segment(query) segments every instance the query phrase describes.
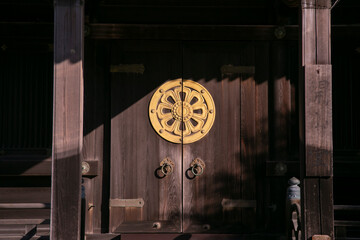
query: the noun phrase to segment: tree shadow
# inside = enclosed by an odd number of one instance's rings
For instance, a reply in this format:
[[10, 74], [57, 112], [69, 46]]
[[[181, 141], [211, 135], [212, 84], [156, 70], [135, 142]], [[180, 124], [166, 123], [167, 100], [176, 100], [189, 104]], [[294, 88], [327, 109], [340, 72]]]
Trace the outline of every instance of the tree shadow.
[[[104, 159], [102, 169], [102, 179], [94, 180], [93, 187], [97, 187], [101, 193], [102, 199], [95, 200], [102, 206], [98, 215], [102, 215], [102, 231], [107, 231], [108, 222], [108, 200], [110, 196], [109, 187], [111, 183], [110, 165], [111, 151], [110, 147], [113, 119], [122, 115], [129, 113], [134, 106], [150, 100], [153, 92], [165, 79], [172, 79], [182, 77], [196, 80], [201, 78], [201, 84], [210, 89], [224, 88], [223, 82], [232, 85], [240, 78], [240, 85], [253, 80], [254, 94], [263, 89], [267, 95], [263, 98], [265, 102], [260, 104], [262, 95], [252, 95], [254, 104], [253, 110], [257, 115], [260, 107], [264, 109], [266, 115], [257, 118], [252, 128], [254, 132], [247, 133], [242, 137], [246, 142], [244, 149], [253, 148], [252, 152], [236, 152], [230, 159], [236, 159], [235, 165], [239, 165], [246, 174], [246, 168], [250, 163], [253, 176], [249, 178], [242, 176], [241, 186], [255, 186], [251, 191], [254, 197], [258, 199], [255, 213], [251, 213], [258, 232], [265, 231], [274, 233], [283, 231], [285, 219], [285, 197], [288, 175], [266, 177], [266, 161], [297, 161], [297, 132], [297, 117], [296, 113], [297, 105], [297, 96], [293, 96], [297, 78], [296, 55], [293, 50], [284, 50], [281, 54], [271, 58], [270, 54], [278, 53], [279, 48], [266, 44], [243, 43], [241, 47], [234, 47], [230, 44], [226, 45], [211, 43], [204, 44], [199, 42], [187, 46], [191, 55], [182, 55], [180, 45], [176, 42], [171, 44], [150, 42], [151, 49], [145, 41], [138, 41], [134, 44], [127, 41], [96, 41], [92, 40], [87, 43], [84, 59], [89, 59], [85, 68], [85, 91], [84, 132], [86, 156], [90, 159]], [[240, 192], [231, 192], [230, 186], [236, 186], [239, 181], [239, 175], [224, 171], [212, 176], [212, 180], [216, 185], [210, 194], [221, 195], [233, 199], [240, 199], [244, 197]], [[117, 64], [141, 64], [145, 66], [144, 74], [134, 73], [110, 73], [110, 65]], [[246, 74], [236, 73], [230, 74], [226, 80], [226, 75], [220, 73], [221, 66], [231, 64], [238, 66], [255, 66], [255, 72]], [[220, 199], [214, 213], [207, 215], [206, 220], [212, 220], [213, 229], [221, 229], [224, 224], [218, 223], [219, 217], [225, 214], [222, 209]], [[250, 232], [245, 225], [240, 231], [239, 226], [216, 231]], [[216, 103], [222, 109], [225, 105], [220, 102], [222, 98], [226, 99], [226, 94], [213, 97]], [[272, 68], [278, 65], [280, 60], [286, 62], [287, 67], [276, 69]], [[193, 219], [200, 222], [205, 220], [203, 216], [194, 214]], [[228, 120], [224, 117], [217, 117], [215, 124]], [[188, 63], [181, 63], [181, 56], [191, 59]], [[244, 157], [255, 161], [242, 165]], [[188, 180], [196, 181], [204, 176], [194, 178], [187, 174]], [[204, 205], [205, 210], [211, 212], [213, 205]], [[159, 68], [159, 63], [165, 59], [167, 63]], [[205, 139], [216, 138], [211, 132]], [[254, 210], [245, 209], [243, 216]], [[183, 73], [179, 67], [183, 64], [186, 69]], [[203, 50], [211, 46], [204, 57]], [[230, 53], [222, 58], [220, 52]], [[220, 142], [228, 138], [225, 136], [218, 139]], [[286, 96], [280, 95], [279, 91], [286, 92]], [[235, 213], [242, 219], [242, 214]], [[255, 183], [251, 183], [252, 179], [256, 179]], [[146, 113], [140, 116], [146, 118]], [[293, 60], [287, 62], [288, 57]], [[189, 172], [184, 168], [185, 174]], [[102, 149], [97, 144], [104, 146]], [[229, 91], [233, 90], [230, 86]]]

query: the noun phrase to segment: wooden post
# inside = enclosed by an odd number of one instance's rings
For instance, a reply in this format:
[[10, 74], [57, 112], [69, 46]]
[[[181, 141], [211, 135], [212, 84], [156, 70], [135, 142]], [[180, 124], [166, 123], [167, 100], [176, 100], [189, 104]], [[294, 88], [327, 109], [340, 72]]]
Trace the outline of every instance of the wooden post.
[[81, 156], [83, 133], [83, 5], [82, 0], [54, 0], [54, 68], [53, 137], [52, 168], [52, 190], [51, 213], [51, 231], [50, 236], [52, 240], [75, 239], [80, 239], [81, 184]]
[[332, 185], [333, 169], [332, 115], [331, 41], [330, 36], [331, 25], [330, 16], [331, 0], [302, 0], [301, 9], [301, 36], [302, 74], [300, 84], [300, 126], [301, 158], [302, 208], [302, 225], [303, 235], [305, 239], [310, 239], [315, 235], [328, 235], [332, 240], [334, 236], [333, 213], [333, 189]]

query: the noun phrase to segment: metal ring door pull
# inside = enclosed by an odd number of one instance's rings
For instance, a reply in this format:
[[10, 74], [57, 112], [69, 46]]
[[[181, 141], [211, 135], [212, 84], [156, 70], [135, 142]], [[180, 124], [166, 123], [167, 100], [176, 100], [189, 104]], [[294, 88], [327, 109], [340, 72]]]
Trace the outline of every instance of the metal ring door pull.
[[174, 163], [170, 158], [166, 157], [166, 158], [162, 160], [160, 164], [161, 170], [162, 173], [166, 176], [172, 173], [174, 169], [175, 164]]
[[199, 158], [197, 158], [193, 160], [190, 165], [191, 171], [192, 172], [194, 176], [199, 176], [203, 174], [204, 172], [205, 166], [205, 162]]

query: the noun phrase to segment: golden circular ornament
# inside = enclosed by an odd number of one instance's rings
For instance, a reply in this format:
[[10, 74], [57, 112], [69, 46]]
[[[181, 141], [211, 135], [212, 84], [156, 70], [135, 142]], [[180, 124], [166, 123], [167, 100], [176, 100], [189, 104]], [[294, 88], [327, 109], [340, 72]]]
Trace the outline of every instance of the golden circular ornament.
[[175, 143], [183, 143], [185, 144], [197, 141], [205, 136], [211, 128], [215, 119], [215, 105], [211, 95], [202, 85], [191, 80], [174, 79], [166, 82], [156, 90], [151, 99], [149, 106], [149, 115], [150, 121], [155, 131], [163, 138], [168, 141]]

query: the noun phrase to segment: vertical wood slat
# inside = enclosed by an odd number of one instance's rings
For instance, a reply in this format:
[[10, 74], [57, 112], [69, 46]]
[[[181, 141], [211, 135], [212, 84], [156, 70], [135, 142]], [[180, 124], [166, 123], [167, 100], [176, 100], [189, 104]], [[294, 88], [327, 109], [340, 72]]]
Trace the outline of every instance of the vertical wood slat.
[[[332, 181], [332, 178], [310, 178], [305, 181], [304, 187], [304, 191], [306, 191], [307, 197], [303, 200], [304, 202], [305, 213], [304, 218], [304, 224], [306, 227], [305, 236], [308, 240], [311, 236], [319, 234], [333, 236], [333, 220], [334, 216], [333, 211]], [[325, 213], [324, 215], [318, 216], [318, 211]]]
[[330, 178], [321, 178], [319, 179], [319, 183], [321, 191], [320, 199], [321, 203], [321, 212], [324, 213], [321, 217], [321, 227], [322, 227], [321, 231], [323, 235], [328, 235], [332, 237], [333, 239], [334, 235], [334, 225], [333, 194], [333, 179], [332, 177]]
[[290, 129], [291, 109], [291, 89], [290, 80], [287, 71], [287, 65], [286, 61], [288, 61], [286, 54], [288, 50], [286, 45], [277, 43], [273, 43], [272, 46], [272, 85], [272, 91], [270, 96], [272, 97], [272, 113], [271, 111], [273, 126], [272, 124], [272, 128], [277, 130], [273, 132], [271, 140], [273, 145], [273, 149], [271, 153], [274, 158], [270, 160], [281, 161], [287, 161], [289, 153], [290, 137], [291, 127]]
[[[243, 185], [242, 188], [242, 199], [256, 199], [256, 179], [254, 174], [253, 174], [256, 170], [255, 158], [256, 154], [255, 143], [256, 142], [255, 135], [256, 137], [255, 128], [255, 114], [256, 104], [255, 85], [255, 81], [253, 77], [249, 77], [243, 76], [241, 84], [241, 124], [240, 128], [241, 136], [241, 153], [240, 157], [243, 163], [242, 174], [241, 176]], [[252, 230], [254, 230], [256, 220], [255, 217], [255, 213], [254, 209], [242, 209], [242, 223], [249, 227]]]
[[83, 64], [83, 5], [81, 0], [59, 0], [55, 3], [54, 10], [54, 101], [53, 110], [54, 112], [53, 123], [52, 190], [51, 217], [51, 239], [55, 240], [60, 239], [80, 239], [81, 185], [81, 156], [83, 133], [83, 74], [82, 70]]
[[303, 191], [306, 193], [304, 198], [302, 198], [303, 203], [302, 203], [304, 211], [303, 218], [304, 218], [303, 222], [305, 233], [305, 239], [309, 239], [313, 235], [321, 233], [321, 223], [320, 218], [318, 215], [321, 205], [320, 198], [319, 193], [320, 195], [320, 189], [319, 182], [318, 178], [311, 178], [305, 180], [303, 184]]
[[104, 148], [105, 144], [104, 144], [105, 106], [105, 89], [104, 72], [105, 59], [106, 52], [100, 43], [90, 39], [85, 40], [84, 53], [84, 138], [82, 155], [84, 160], [91, 159], [98, 160], [99, 162], [98, 170], [99, 176], [85, 181], [86, 204], [90, 208], [86, 211], [85, 230], [86, 233], [102, 233], [102, 225], [105, 224], [102, 217], [108, 207], [102, 210], [104, 204], [102, 200], [103, 196], [103, 187], [102, 189], [104, 175], [103, 170]]
[[268, 98], [269, 92], [268, 94], [269, 58], [269, 44], [264, 44], [260, 46], [257, 46], [255, 52], [255, 67], [256, 71], [255, 78], [256, 84], [255, 88], [256, 94], [256, 117], [255, 121], [256, 127], [256, 160], [257, 192], [256, 194], [257, 204], [256, 212], [257, 216], [257, 225], [262, 226], [266, 221], [264, 218], [266, 211], [264, 208], [264, 203], [266, 198], [264, 189], [266, 185], [266, 180], [262, 175], [265, 163], [269, 158], [269, 124], [268, 126], [269, 119]]

